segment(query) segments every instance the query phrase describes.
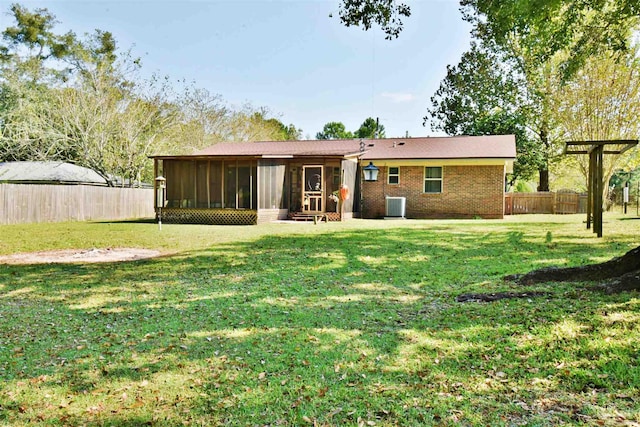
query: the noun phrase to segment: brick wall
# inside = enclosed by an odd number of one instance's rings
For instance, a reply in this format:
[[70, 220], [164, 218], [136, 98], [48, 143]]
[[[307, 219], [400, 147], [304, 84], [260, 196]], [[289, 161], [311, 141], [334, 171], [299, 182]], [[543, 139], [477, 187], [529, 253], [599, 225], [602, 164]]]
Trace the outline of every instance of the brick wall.
[[406, 218], [504, 218], [504, 167], [501, 165], [491, 166], [442, 166], [442, 193], [433, 194], [424, 192], [424, 166], [400, 167], [400, 183], [396, 185], [387, 184], [387, 167], [381, 167], [377, 182], [363, 182], [363, 217], [368, 218], [377, 218], [385, 216], [385, 196], [398, 197], [406, 197]]

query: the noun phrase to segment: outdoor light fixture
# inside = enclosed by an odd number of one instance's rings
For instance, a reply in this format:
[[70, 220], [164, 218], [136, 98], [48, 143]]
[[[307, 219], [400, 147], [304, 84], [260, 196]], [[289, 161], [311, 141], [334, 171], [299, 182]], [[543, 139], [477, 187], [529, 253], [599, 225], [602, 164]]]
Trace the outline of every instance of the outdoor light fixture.
[[364, 180], [367, 181], [377, 181], [378, 174], [379, 170], [379, 168], [377, 167], [370, 161], [369, 165], [368, 165], [363, 168], [364, 174]]
[[162, 230], [162, 209], [165, 203], [165, 198], [166, 180], [163, 176], [159, 176], [155, 178], [156, 184], [156, 205], [158, 209], [158, 219], [159, 229]]

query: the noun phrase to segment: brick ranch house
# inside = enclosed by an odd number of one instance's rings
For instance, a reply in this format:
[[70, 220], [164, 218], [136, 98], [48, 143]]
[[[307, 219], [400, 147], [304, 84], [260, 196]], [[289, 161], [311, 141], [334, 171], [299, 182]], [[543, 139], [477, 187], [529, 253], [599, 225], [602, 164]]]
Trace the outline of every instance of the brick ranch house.
[[[367, 218], [397, 217], [418, 218], [504, 218], [505, 175], [511, 172], [516, 153], [514, 135], [498, 136], [476, 136], [304, 141], [280, 141], [237, 143], [220, 143], [192, 155], [171, 156], [153, 155], [155, 174], [165, 179], [156, 180], [156, 211], [165, 222], [225, 224], [252, 224], [290, 218], [323, 218], [327, 220], [347, 219], [356, 216]], [[363, 169], [370, 165], [378, 170], [377, 181], [364, 180]], [[333, 195], [341, 196], [340, 188], [348, 188], [349, 197], [338, 205]]]
[[385, 217], [388, 202], [387, 197], [405, 197], [406, 218], [504, 218], [505, 175], [513, 171], [513, 164], [516, 154], [514, 135], [498, 136], [481, 136], [437, 137], [367, 141], [365, 151], [360, 158], [363, 164], [373, 163], [379, 170], [378, 181], [363, 182], [362, 188], [363, 200], [363, 216], [367, 218]]

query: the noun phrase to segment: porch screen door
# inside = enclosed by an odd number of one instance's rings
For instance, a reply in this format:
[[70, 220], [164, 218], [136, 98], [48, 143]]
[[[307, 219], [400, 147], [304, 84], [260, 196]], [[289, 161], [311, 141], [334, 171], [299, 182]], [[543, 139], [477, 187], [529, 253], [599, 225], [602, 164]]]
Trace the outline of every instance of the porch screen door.
[[303, 166], [303, 212], [308, 213], [319, 213], [324, 212], [324, 206], [323, 202], [324, 198], [324, 190], [323, 185], [324, 181], [323, 176], [323, 166]]

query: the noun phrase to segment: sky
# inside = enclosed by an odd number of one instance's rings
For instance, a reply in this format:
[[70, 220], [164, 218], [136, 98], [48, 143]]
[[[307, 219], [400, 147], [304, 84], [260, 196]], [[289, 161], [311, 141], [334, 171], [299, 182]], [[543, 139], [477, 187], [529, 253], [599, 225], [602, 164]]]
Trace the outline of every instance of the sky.
[[[56, 30], [62, 33], [71, 30], [80, 35], [98, 29], [112, 32], [121, 50], [131, 49], [133, 55], [142, 58], [142, 76], [157, 74], [175, 81], [185, 80], [220, 96], [231, 105], [238, 106], [249, 103], [255, 107], [266, 107], [282, 122], [302, 129], [303, 138], [314, 138], [327, 121], [343, 122], [348, 130], [355, 131], [367, 117], [378, 118], [385, 127], [387, 137], [440, 135], [422, 124], [432, 97], [445, 75], [447, 65], [455, 65], [470, 45], [470, 27], [462, 18], [457, 0], [407, 0], [412, 12], [399, 38], [388, 41], [380, 29], [365, 31], [358, 27], [344, 27], [338, 19], [339, 0], [197, 0], [187, 1], [151, 0], [122, 1], [72, 0], [26, 1], [19, 2], [29, 8], [46, 7], [59, 21]], [[11, 2], [0, 1], [0, 28], [13, 24], [8, 12]]]

